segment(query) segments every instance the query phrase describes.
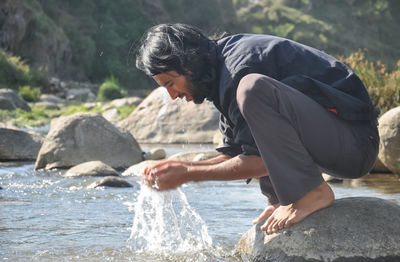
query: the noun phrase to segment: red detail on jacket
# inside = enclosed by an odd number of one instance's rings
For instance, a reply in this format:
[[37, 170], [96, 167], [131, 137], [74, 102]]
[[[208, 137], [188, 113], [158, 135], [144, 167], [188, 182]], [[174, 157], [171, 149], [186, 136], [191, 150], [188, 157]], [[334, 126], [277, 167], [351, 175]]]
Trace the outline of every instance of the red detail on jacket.
[[328, 108], [328, 110], [336, 114], [338, 114], [337, 110], [334, 108]]

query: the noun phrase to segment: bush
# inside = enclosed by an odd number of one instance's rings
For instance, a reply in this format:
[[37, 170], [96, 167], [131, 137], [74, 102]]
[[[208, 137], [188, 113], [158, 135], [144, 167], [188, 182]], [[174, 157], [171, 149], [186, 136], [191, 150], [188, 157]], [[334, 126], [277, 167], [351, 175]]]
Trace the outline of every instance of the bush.
[[112, 76], [110, 78], [106, 79], [104, 83], [99, 87], [97, 98], [98, 101], [106, 101], [124, 97], [123, 96], [118, 80]]
[[20, 57], [14, 56], [8, 53], [1, 49], [0, 50], [0, 84], [5, 87], [13, 89], [17, 89], [17, 87], [21, 85], [25, 85], [29, 84], [30, 78], [30, 72], [29, 67]]
[[400, 105], [400, 59], [397, 63], [397, 67], [392, 72], [388, 72], [387, 68], [379, 61], [375, 63], [368, 61], [365, 56], [365, 52], [359, 50], [346, 58], [342, 58], [343, 61], [350, 66], [361, 79], [370, 95], [373, 105], [380, 110], [382, 114], [391, 109]]
[[41, 93], [40, 88], [32, 88], [29, 86], [23, 86], [19, 87], [19, 96], [23, 98], [25, 101], [30, 102], [35, 102], [39, 100]]

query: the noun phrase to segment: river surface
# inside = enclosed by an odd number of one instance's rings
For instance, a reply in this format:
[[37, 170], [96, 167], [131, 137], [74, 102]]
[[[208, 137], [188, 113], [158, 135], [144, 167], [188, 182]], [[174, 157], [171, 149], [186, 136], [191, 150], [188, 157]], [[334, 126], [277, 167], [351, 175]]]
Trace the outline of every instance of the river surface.
[[[241, 235], [251, 227], [251, 221], [259, 215], [266, 206], [266, 198], [261, 194], [257, 184], [247, 184], [243, 181], [190, 183], [175, 191], [174, 196], [186, 198], [190, 216], [195, 215], [198, 224], [204, 223], [202, 229], [207, 232], [184, 235], [193, 238], [198, 238], [198, 242], [206, 240], [200, 248], [187, 248], [183, 250], [171, 245], [171, 249], [160, 252], [150, 252], [137, 247], [137, 243], [130, 241], [135, 218], [144, 220], [134, 212], [138, 210], [139, 197], [145, 193], [141, 190], [140, 177], [123, 177], [135, 187], [130, 188], [92, 188], [90, 184], [101, 179], [97, 177], [83, 178], [72, 178], [64, 177], [64, 171], [34, 171], [34, 162], [14, 163], [0, 163], [0, 249], [0, 261], [240, 261], [247, 260], [234, 252], [234, 248]], [[331, 184], [337, 198], [360, 196], [383, 198], [400, 204], [400, 183], [397, 176], [389, 174], [379, 174], [337, 184]], [[162, 239], [165, 248], [167, 238], [161, 234], [150, 235], [144, 245], [157, 245]], [[169, 155], [180, 151], [206, 149], [207, 145], [200, 148], [174, 146], [166, 148]], [[164, 222], [168, 229], [172, 218], [166, 218]], [[176, 245], [185, 240], [174, 239]], [[190, 221], [184, 221], [186, 227]], [[189, 217], [183, 219], [194, 220]], [[177, 230], [171, 226], [170, 230]]]

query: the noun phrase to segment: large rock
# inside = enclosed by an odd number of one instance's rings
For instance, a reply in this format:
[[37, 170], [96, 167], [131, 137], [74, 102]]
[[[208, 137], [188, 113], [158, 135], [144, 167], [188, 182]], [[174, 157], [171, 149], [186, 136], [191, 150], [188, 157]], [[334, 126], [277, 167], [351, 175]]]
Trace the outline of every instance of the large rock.
[[135, 110], [130, 116], [120, 122], [118, 126], [130, 131], [139, 143], [211, 143], [216, 130], [218, 130], [219, 113], [210, 102], [205, 101], [202, 105], [197, 105], [193, 103], [188, 103], [182, 99], [172, 100], [165, 88], [161, 87], [153, 91]]
[[106, 120], [101, 116], [96, 114], [83, 113], [80, 113], [69, 116], [61, 117], [56, 119], [51, 122], [50, 130], [40, 151], [37, 159], [35, 169], [67, 168], [87, 161], [98, 160], [107, 164], [114, 168], [125, 168], [142, 161], [142, 150], [131, 134], [122, 132]]
[[66, 176], [68, 177], [89, 176], [119, 176], [118, 172], [114, 169], [108, 165], [100, 161], [91, 161], [83, 163], [82, 163], [71, 168], [66, 172]]
[[31, 111], [31, 109], [27, 103], [22, 99], [18, 96], [17, 92], [11, 89], [0, 89], [0, 109], [5, 110], [14, 110], [18, 108], [22, 109], [29, 112]]
[[134, 97], [129, 97], [117, 99], [112, 100], [110, 103], [111, 106], [117, 107], [132, 106], [136, 106], [140, 104], [143, 100], [143, 99], [139, 97], [133, 96]]
[[94, 185], [90, 186], [96, 188], [99, 187], [133, 187], [133, 185], [123, 179], [118, 177], [110, 176], [111, 177], [106, 177], [97, 182]]
[[150, 167], [157, 163], [159, 161], [151, 160], [147, 160], [131, 166], [120, 175], [125, 176], [142, 176], [143, 172], [146, 167]]
[[168, 158], [172, 160], [183, 161], [201, 161], [210, 159], [218, 156], [222, 154], [221, 153], [215, 150], [210, 150], [206, 151], [197, 151], [183, 152], [177, 153], [169, 157]]
[[383, 115], [379, 120], [379, 131], [381, 140], [380, 143], [379, 153], [378, 157], [387, 168], [392, 172], [400, 175], [400, 106], [390, 110]]
[[391, 172], [382, 162], [379, 158], [380, 157], [378, 157], [373, 168], [370, 172], [371, 173], [391, 173]]
[[261, 223], [253, 227], [242, 236], [237, 245], [237, 251], [242, 252], [250, 256], [253, 261], [299, 262], [310, 261], [400, 261], [400, 206], [387, 200], [375, 198], [347, 198], [336, 200], [332, 206], [314, 213], [299, 223], [288, 228], [269, 235], [260, 230]]
[[55, 104], [63, 104], [65, 103], [65, 99], [63, 99], [55, 95], [49, 94], [42, 94], [40, 97], [39, 103], [40, 102], [45, 102]]
[[162, 148], [152, 148], [150, 151], [145, 153], [144, 158], [146, 160], [160, 160], [166, 158], [166, 151]]
[[37, 133], [31, 132], [27, 132], [20, 130], [4, 128], [0, 128], [0, 160], [36, 160], [36, 158], [43, 142], [44, 138], [43, 136]]
[[96, 97], [93, 93], [90, 88], [71, 88], [73, 89], [68, 89], [66, 98], [68, 101], [81, 102], [91, 102], [95, 101]]

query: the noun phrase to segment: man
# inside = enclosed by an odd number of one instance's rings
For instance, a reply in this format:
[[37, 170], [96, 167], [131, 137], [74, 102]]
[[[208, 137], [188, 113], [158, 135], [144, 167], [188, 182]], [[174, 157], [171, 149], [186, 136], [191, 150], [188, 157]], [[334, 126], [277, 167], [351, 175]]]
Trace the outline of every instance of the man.
[[290, 40], [268, 35], [258, 35], [242, 34], [225, 37], [216, 41], [208, 38], [197, 28], [182, 24], [161, 24], [150, 29], [146, 34], [138, 51], [136, 66], [167, 89], [172, 99], [181, 98], [201, 104], [205, 99], [211, 100], [221, 113], [220, 129], [224, 136], [224, 147], [217, 149], [223, 155], [206, 161], [192, 162], [165, 160], [145, 169], [142, 180], [149, 185], [156, 184], [160, 190], [173, 189], [188, 181], [229, 180], [259, 178], [262, 192], [268, 197], [269, 205], [253, 223], [257, 223], [267, 218], [261, 229], [271, 233], [300, 221], [310, 214], [331, 204], [335, 197], [330, 187], [322, 178], [321, 171], [343, 178], [358, 178], [369, 172], [377, 158], [379, 139], [377, 128], [377, 112], [372, 105], [369, 96], [360, 80], [347, 66], [325, 53]]

